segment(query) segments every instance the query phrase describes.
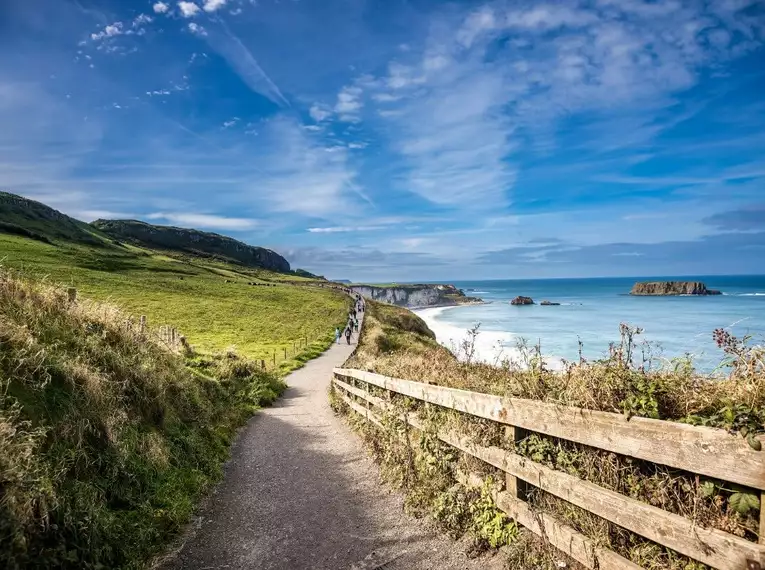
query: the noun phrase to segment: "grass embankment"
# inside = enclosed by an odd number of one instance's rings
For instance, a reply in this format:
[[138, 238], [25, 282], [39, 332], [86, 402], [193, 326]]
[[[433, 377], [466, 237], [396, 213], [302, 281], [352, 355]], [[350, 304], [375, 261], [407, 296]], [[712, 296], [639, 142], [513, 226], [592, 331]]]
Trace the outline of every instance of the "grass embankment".
[[191, 370], [182, 356], [169, 353], [158, 344], [125, 326], [126, 315], [113, 307], [81, 299], [70, 305], [65, 291], [18, 278], [6, 270], [0, 273], [0, 545], [0, 568], [75, 568], [80, 569], [139, 568], [186, 523], [198, 499], [221, 475], [221, 466], [237, 429], [258, 408], [273, 401], [285, 387], [275, 371], [262, 371], [257, 363], [230, 355], [207, 358]]
[[[383, 431], [350, 415], [355, 426], [360, 430], [389, 482], [406, 490], [408, 509], [417, 514], [431, 514], [451, 535], [474, 534], [477, 546], [508, 546], [511, 569], [553, 569], [564, 556], [519, 527], [491, 506], [487, 490], [468, 489], [457, 483], [456, 470], [476, 471], [502, 482], [504, 475], [440, 442], [434, 434], [437, 428], [452, 427], [480, 443], [505, 448], [551, 467], [694, 520], [702, 526], [717, 528], [756, 542], [760, 507], [757, 491], [534, 433], [517, 443], [506, 440], [501, 425], [432, 406], [423, 406], [402, 397], [392, 398], [399, 410], [417, 411], [430, 428], [426, 433], [405, 431], [392, 413], [388, 419], [390, 428]], [[435, 342], [425, 323], [404, 309], [369, 302], [360, 346], [348, 367], [480, 392], [547, 401], [593, 409], [717, 427], [741, 433], [755, 449], [760, 444], [752, 435], [765, 432], [765, 348], [752, 347], [719, 331], [715, 333], [730, 368], [726, 379], [714, 379], [696, 374], [690, 362], [677, 361], [672, 369], [653, 371], [635, 356], [642, 353], [634, 340], [635, 330], [623, 325], [621, 345], [612, 346], [608, 359], [570, 363], [562, 373], [547, 371], [536, 350], [528, 350], [524, 369], [506, 363], [497, 367], [470, 361], [473, 343], [467, 341], [460, 347], [461, 361]], [[541, 491], [529, 495], [529, 504], [538, 511], [551, 513], [603, 545], [648, 569], [699, 570], [704, 566]], [[342, 402], [332, 398], [337, 409], [350, 414]], [[569, 568], [581, 567], [568, 559]]]
[[332, 342], [335, 327], [345, 323], [350, 302], [347, 296], [332, 290], [300, 286], [312, 283], [310, 279], [196, 257], [165, 253], [127, 245], [98, 247], [70, 242], [48, 243], [14, 235], [0, 234], [0, 264], [23, 271], [28, 276], [76, 288], [81, 296], [117, 304], [133, 316], [146, 315], [151, 326], [170, 325], [178, 329], [200, 353], [221, 352], [230, 347], [245, 358], [264, 359], [270, 367], [275, 354], [277, 366], [285, 373], [325, 350]]

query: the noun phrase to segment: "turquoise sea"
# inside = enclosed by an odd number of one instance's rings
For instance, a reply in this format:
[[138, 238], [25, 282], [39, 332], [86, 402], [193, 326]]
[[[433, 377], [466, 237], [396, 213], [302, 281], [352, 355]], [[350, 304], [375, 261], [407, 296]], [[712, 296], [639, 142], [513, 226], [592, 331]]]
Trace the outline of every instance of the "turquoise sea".
[[[723, 355], [712, 340], [713, 329], [723, 327], [736, 336], [751, 335], [755, 344], [765, 344], [765, 276], [723, 276], [663, 277], [473, 281], [453, 282], [468, 294], [488, 301], [483, 305], [426, 309], [418, 312], [428, 323], [442, 343], [449, 346], [465, 338], [468, 329], [480, 323], [479, 334], [476, 344], [480, 358], [489, 362], [504, 358], [518, 359], [517, 342], [524, 337], [531, 345], [540, 341], [543, 354], [553, 363], [578, 359], [579, 339], [582, 343], [585, 358], [599, 358], [607, 353], [609, 342], [619, 341], [619, 324], [625, 323], [645, 329], [638, 340], [650, 342], [660, 360], [691, 354], [698, 370], [711, 372], [719, 365]], [[722, 290], [722, 296], [636, 297], [628, 294], [635, 281], [702, 280], [709, 288]], [[561, 302], [561, 306], [512, 306], [508, 302], [517, 295], [531, 296], [537, 303], [543, 300]]]

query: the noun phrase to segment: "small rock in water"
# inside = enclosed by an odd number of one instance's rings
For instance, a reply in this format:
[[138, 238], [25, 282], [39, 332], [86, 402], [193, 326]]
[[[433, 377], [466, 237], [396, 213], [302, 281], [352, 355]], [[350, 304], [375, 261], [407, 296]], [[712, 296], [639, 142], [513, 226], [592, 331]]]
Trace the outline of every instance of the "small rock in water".
[[540, 304], [540, 305], [549, 306], [558, 306], [561, 304], [558, 302], [552, 302], [547, 300], [543, 300]]
[[532, 298], [531, 297], [523, 296], [517, 296], [517, 297], [513, 299], [510, 303], [512, 305], [531, 305], [535, 304]]

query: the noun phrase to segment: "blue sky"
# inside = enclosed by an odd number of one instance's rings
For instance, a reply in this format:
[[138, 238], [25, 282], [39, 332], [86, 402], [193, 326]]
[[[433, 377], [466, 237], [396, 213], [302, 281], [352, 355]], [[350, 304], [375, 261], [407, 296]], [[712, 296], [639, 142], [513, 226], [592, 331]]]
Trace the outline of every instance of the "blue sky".
[[746, 0], [684, 1], [598, 0], [591, 2], [438, 2], [430, 0], [197, 0], [193, 2], [126, 0], [3, 0], [0, 11], [0, 187], [34, 198], [79, 218], [123, 217], [210, 230], [276, 249], [295, 265], [340, 279], [391, 280], [761, 273], [765, 259], [765, 2]]

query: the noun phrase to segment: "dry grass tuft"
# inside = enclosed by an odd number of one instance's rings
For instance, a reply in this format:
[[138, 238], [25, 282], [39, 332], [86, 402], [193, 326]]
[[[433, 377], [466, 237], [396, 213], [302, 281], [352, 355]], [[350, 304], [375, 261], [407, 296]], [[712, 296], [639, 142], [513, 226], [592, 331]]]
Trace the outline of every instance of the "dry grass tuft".
[[192, 371], [181, 356], [169, 352], [154, 334], [142, 334], [126, 326], [127, 317], [116, 308], [83, 300], [71, 303], [64, 291], [21, 278], [0, 268], [0, 517], [0, 566], [4, 568], [138, 568], [185, 524], [199, 496], [221, 475], [221, 467], [236, 429], [258, 407], [273, 400], [285, 387], [276, 375], [237, 357], [196, 362]]

